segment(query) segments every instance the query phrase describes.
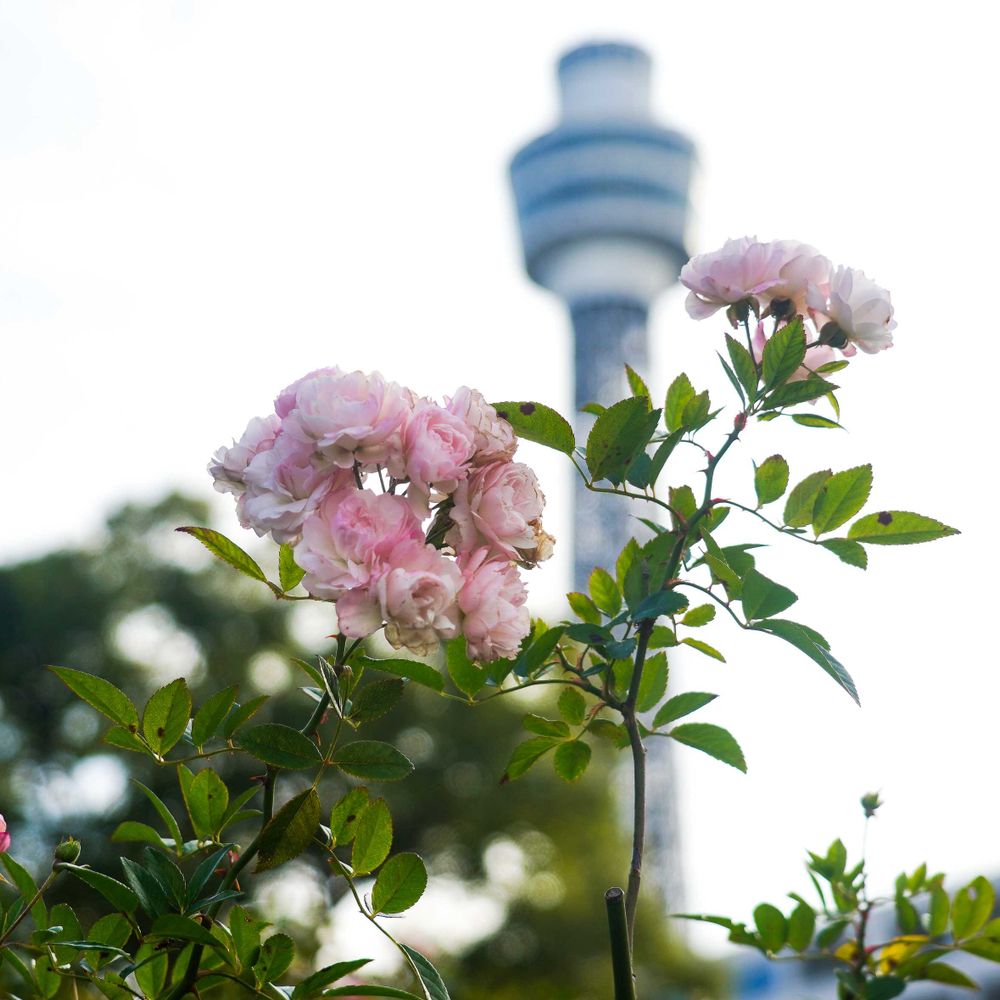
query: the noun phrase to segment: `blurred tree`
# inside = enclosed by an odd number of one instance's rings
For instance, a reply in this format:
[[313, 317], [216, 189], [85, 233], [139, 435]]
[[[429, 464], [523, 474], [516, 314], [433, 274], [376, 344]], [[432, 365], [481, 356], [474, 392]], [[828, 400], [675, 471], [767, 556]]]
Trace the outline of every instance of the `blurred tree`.
[[[292, 689], [300, 680], [291, 659], [325, 652], [302, 644], [321, 641], [334, 622], [327, 605], [277, 603], [265, 590], [217, 563], [192, 539], [172, 533], [175, 525], [208, 522], [206, 506], [174, 494], [153, 506], [127, 506], [109, 518], [106, 536], [94, 550], [61, 551], [0, 570], [0, 810], [10, 822], [17, 856], [42, 867], [56, 838], [70, 832], [84, 841], [84, 862], [117, 875], [119, 853], [135, 855], [140, 845], [109, 843], [108, 834], [126, 816], [158, 826], [157, 815], [127, 779], [134, 776], [154, 789], [178, 815], [184, 813], [172, 768], [160, 768], [101, 743], [104, 727], [95, 713], [77, 701], [42, 665], [52, 663], [99, 673], [140, 701], [175, 676], [187, 676], [197, 704], [229, 684], [240, 684], [242, 702], [261, 693], [275, 695], [258, 716], [299, 726], [310, 705]], [[536, 997], [551, 1000], [596, 1000], [607, 996], [610, 986], [602, 892], [622, 877], [627, 850], [619, 827], [610, 753], [599, 753], [583, 781], [569, 788], [543, 766], [509, 787], [497, 785], [511, 749], [522, 735], [506, 697], [472, 709], [414, 689], [373, 734], [407, 748], [418, 766], [412, 778], [381, 790], [392, 806], [396, 847], [420, 852], [443, 890], [435, 897], [444, 914], [426, 926], [423, 946], [441, 966], [456, 998], [476, 1000]], [[262, 892], [261, 905], [288, 910], [282, 922], [308, 956], [324, 948], [323, 961], [336, 961], [337, 932], [344, 886], [315, 860], [286, 870]], [[645, 916], [638, 960], [648, 997], [717, 995], [718, 975], [670, 939], [652, 911]], [[88, 925], [100, 903], [84, 886], [64, 879], [59, 890]], [[215, 759], [214, 765], [237, 784], [252, 778]], [[293, 775], [278, 786], [282, 799], [295, 793]], [[467, 902], [478, 898], [489, 902], [489, 914]], [[413, 916], [413, 933], [421, 934], [421, 917]]]

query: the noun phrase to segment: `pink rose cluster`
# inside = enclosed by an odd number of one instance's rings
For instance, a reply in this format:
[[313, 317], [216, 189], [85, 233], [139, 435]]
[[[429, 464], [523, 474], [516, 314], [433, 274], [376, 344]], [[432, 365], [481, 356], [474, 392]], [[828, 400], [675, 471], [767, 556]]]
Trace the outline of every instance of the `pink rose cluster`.
[[7, 829], [7, 824], [2, 814], [0, 814], [0, 853], [5, 853], [9, 850], [11, 843], [11, 837]]
[[[756, 317], [773, 316], [776, 328], [799, 314], [813, 323], [818, 335], [807, 357], [805, 368], [814, 370], [820, 365], [835, 359], [834, 347], [847, 357], [859, 350], [872, 355], [892, 346], [892, 332], [896, 326], [889, 292], [877, 285], [860, 270], [831, 264], [830, 260], [808, 245], [787, 239], [763, 243], [751, 237], [728, 240], [721, 249], [692, 258], [681, 271], [680, 281], [690, 290], [685, 305], [690, 316], [701, 320], [726, 307], [733, 326], [753, 312]], [[763, 328], [758, 326], [758, 342], [764, 337]]]
[[553, 540], [541, 526], [544, 499], [532, 469], [512, 460], [518, 443], [510, 424], [475, 390], [463, 386], [442, 406], [376, 374], [329, 368], [307, 374], [278, 395], [272, 415], [251, 420], [240, 440], [216, 452], [209, 466], [216, 490], [234, 494], [241, 525], [293, 547], [297, 563], [304, 571], [303, 586], [313, 597], [335, 602], [340, 632], [352, 638], [367, 637], [382, 628], [391, 644], [426, 656], [444, 639], [465, 635], [470, 657], [485, 662], [514, 655], [530, 628], [525, 589], [518, 567], [529, 568], [551, 555]]

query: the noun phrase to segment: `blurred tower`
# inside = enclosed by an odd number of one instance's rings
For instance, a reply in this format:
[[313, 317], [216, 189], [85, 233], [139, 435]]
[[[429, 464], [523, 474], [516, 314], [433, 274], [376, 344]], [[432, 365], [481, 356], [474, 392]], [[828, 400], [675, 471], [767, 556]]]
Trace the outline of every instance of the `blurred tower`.
[[[565, 53], [558, 64], [562, 116], [555, 128], [525, 145], [513, 158], [510, 169], [528, 275], [536, 282], [560, 296], [569, 308], [574, 334], [577, 439], [583, 442], [591, 420], [578, 412], [588, 402], [610, 403], [625, 395], [624, 363], [647, 375], [647, 319], [653, 299], [674, 282], [687, 257], [683, 243], [693, 148], [686, 136], [657, 124], [650, 109], [650, 58], [644, 51], [627, 43], [589, 43]], [[613, 569], [618, 554], [637, 524], [625, 502], [587, 491], [578, 478], [574, 490], [574, 588], [585, 591], [589, 574], [596, 564]], [[650, 857], [674, 906], [679, 894], [674, 801], [668, 740], [655, 740], [650, 748]]]

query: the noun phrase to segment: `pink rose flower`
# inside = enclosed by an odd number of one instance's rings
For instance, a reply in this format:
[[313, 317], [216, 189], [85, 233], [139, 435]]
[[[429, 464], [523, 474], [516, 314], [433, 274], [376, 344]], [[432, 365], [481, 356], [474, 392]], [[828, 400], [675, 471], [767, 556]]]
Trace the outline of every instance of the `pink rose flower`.
[[466, 423], [473, 433], [475, 446], [473, 465], [480, 466], [499, 461], [511, 461], [518, 443], [510, 423], [498, 416], [496, 411], [477, 390], [463, 386], [458, 389], [453, 397], [447, 400], [447, 409]]
[[690, 316], [695, 319], [707, 318], [723, 307], [756, 297], [781, 282], [780, 271], [786, 259], [781, 245], [760, 243], [754, 238], [729, 239], [720, 250], [695, 256], [681, 269], [680, 280], [690, 291], [685, 304]]
[[322, 376], [339, 377], [345, 373], [338, 367], [334, 366], [315, 370], [303, 376], [281, 391], [275, 400], [274, 405], [275, 412], [280, 419], [284, 419], [295, 408], [298, 390], [306, 383]]
[[280, 422], [275, 415], [262, 418], [255, 418], [250, 421], [239, 442], [234, 442], [232, 447], [220, 447], [213, 456], [208, 468], [209, 473], [213, 477], [215, 490], [221, 493], [230, 493], [240, 496], [245, 488], [245, 473], [248, 465], [259, 454], [272, 448], [280, 428]]
[[832, 266], [830, 261], [811, 246], [792, 240], [781, 240], [767, 245], [779, 251], [781, 263], [778, 273], [778, 281], [759, 294], [761, 304], [774, 309], [774, 303], [788, 303], [781, 314], [788, 317], [806, 313], [808, 286], [828, 283]]
[[282, 427], [292, 437], [312, 445], [331, 463], [349, 469], [357, 461], [363, 466], [383, 464], [399, 453], [403, 425], [413, 406], [412, 393], [397, 384], [388, 382], [377, 372], [370, 375], [361, 372], [343, 373], [336, 369], [327, 369], [306, 377], [294, 386], [294, 406], [287, 410], [292, 387], [280, 396], [276, 405], [287, 412], [282, 421]]
[[835, 323], [845, 338], [848, 346], [841, 348], [844, 354], [851, 355], [856, 347], [869, 354], [875, 354], [892, 346], [892, 332], [896, 326], [889, 292], [879, 286], [860, 270], [839, 266], [831, 275], [827, 285], [810, 286], [808, 297], [809, 308], [820, 317], [813, 317], [825, 337], [824, 320]]
[[516, 655], [521, 643], [530, 631], [530, 617], [525, 604], [527, 595], [525, 587], [514, 564], [484, 548], [459, 556], [458, 563], [462, 570], [463, 583], [458, 598], [459, 606], [464, 614], [462, 626], [470, 657], [481, 662], [489, 662], [502, 657], [512, 658]]
[[354, 482], [352, 471], [333, 467], [317, 458], [310, 445], [282, 435], [270, 450], [259, 454], [248, 465], [245, 475], [246, 490], [238, 499], [237, 510], [242, 526], [251, 528], [260, 536], [270, 533], [277, 543], [296, 543], [305, 521], [332, 490]]
[[460, 617], [457, 596], [462, 583], [462, 574], [455, 562], [444, 556], [432, 546], [412, 541], [405, 541], [393, 549], [388, 558], [389, 568], [374, 584], [370, 591], [377, 598], [386, 622], [385, 636], [396, 649], [404, 646], [418, 655], [428, 655], [436, 649], [440, 640], [454, 637], [458, 632]]
[[554, 539], [542, 529], [541, 517], [545, 502], [534, 473], [528, 466], [521, 463], [496, 463], [474, 471], [469, 479], [459, 484], [454, 493], [454, 506], [450, 514], [453, 526], [446, 536], [447, 542], [458, 552], [469, 552], [485, 544], [507, 558], [530, 566], [551, 556]]
[[311, 595], [326, 599], [338, 599], [345, 590], [368, 586], [372, 579], [384, 571], [386, 560], [394, 547], [404, 541], [424, 542], [421, 524], [404, 498], [388, 494], [379, 494], [349, 486], [327, 496], [314, 514], [305, 521], [295, 553], [297, 563], [306, 572], [302, 584]]
[[11, 843], [11, 837], [7, 830], [7, 824], [2, 814], [0, 814], [0, 853], [5, 853], [9, 850]]
[[396, 479], [408, 479], [417, 494], [422, 497], [429, 497], [433, 491], [440, 495], [451, 493], [459, 481], [467, 476], [470, 462], [475, 450], [474, 432], [463, 419], [430, 401], [422, 400], [416, 403], [406, 422], [403, 432], [402, 457], [403, 468], [390, 466], [390, 471]]
[[383, 624], [383, 614], [377, 598], [366, 588], [345, 591], [336, 601], [336, 608], [339, 631], [349, 638], [362, 639], [374, 634]]

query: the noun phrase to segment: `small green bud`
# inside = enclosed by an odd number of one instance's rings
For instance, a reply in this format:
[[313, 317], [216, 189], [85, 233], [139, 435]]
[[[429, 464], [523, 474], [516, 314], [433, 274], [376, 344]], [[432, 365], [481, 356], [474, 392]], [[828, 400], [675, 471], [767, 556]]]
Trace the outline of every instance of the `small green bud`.
[[860, 800], [866, 818], [870, 818], [874, 816], [877, 809], [883, 804], [877, 792], [865, 794]]
[[56, 862], [74, 863], [79, 859], [82, 848], [81, 842], [72, 837], [69, 837], [55, 847], [54, 856]]

